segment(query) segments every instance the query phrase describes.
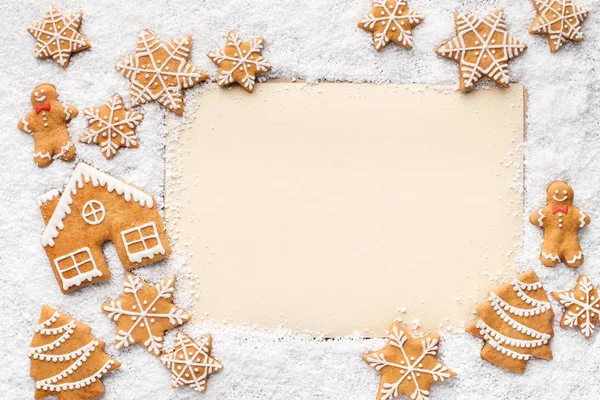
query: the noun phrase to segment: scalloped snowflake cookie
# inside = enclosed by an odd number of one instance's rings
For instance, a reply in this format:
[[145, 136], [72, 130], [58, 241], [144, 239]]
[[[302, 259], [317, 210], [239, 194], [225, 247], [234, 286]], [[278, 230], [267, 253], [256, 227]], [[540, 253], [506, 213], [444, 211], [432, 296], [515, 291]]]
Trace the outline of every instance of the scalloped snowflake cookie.
[[363, 356], [363, 360], [380, 373], [381, 377], [377, 400], [388, 400], [396, 398], [403, 394], [415, 400], [428, 400], [430, 386], [437, 381], [441, 382], [457, 375], [437, 359], [440, 335], [433, 334], [414, 339], [403, 330], [400, 323], [396, 321], [391, 327], [386, 348]]
[[142, 344], [151, 352], [158, 356], [161, 352], [163, 345], [163, 339], [166, 331], [181, 325], [190, 320], [191, 316], [173, 304], [173, 299], [175, 276], [164, 279], [152, 286], [133, 274], [127, 273], [125, 279], [123, 296], [118, 299], [101, 305], [103, 312], [116, 322], [117, 330], [115, 345], [117, 349], [136, 343]]
[[552, 292], [553, 297], [557, 299], [566, 309], [560, 324], [561, 327], [578, 327], [587, 340], [594, 332], [595, 327], [600, 321], [600, 300], [597, 289], [589, 279], [584, 275], [580, 275], [574, 290], [570, 292]]
[[235, 32], [229, 31], [225, 48], [215, 52], [210, 52], [206, 55], [219, 67], [219, 71], [217, 81], [218, 85], [225, 86], [235, 82], [242, 86], [247, 92], [253, 92], [256, 81], [256, 77], [269, 71], [272, 67], [262, 56], [264, 39], [259, 37], [249, 41], [243, 42]]
[[551, 52], [557, 52], [567, 40], [576, 41], [583, 41], [583, 32], [581, 27], [581, 23], [588, 16], [589, 10], [576, 5], [570, 0], [532, 0], [537, 12], [538, 16], [534, 21], [529, 29], [529, 33], [547, 35]]
[[460, 91], [468, 91], [473, 89], [475, 83], [485, 76], [504, 87], [508, 87], [510, 80], [508, 72], [508, 61], [524, 52], [527, 46], [508, 34], [503, 10], [501, 9], [482, 18], [478, 18], [468, 13], [455, 13], [456, 36], [451, 40], [436, 50], [437, 54], [459, 63]]
[[135, 148], [139, 147], [139, 143], [136, 130], [143, 120], [144, 114], [137, 112], [127, 110], [124, 105], [121, 97], [117, 93], [113, 97], [100, 107], [93, 107], [84, 109], [83, 113], [88, 120], [89, 128], [83, 133], [79, 139], [81, 143], [94, 144], [98, 144], [102, 153], [106, 159], [111, 159], [121, 147], [131, 148]]
[[373, 33], [373, 41], [376, 51], [380, 51], [391, 41], [412, 50], [413, 42], [413, 34], [412, 29], [423, 21], [424, 17], [409, 9], [407, 2], [403, 0], [373, 0], [371, 10], [359, 22], [358, 27], [365, 30]]

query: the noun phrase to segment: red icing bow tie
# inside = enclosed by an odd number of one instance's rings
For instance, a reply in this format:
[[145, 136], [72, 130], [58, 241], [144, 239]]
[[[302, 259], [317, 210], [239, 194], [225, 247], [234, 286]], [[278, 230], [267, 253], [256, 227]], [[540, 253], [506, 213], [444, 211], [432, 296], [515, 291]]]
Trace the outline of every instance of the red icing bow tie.
[[49, 102], [46, 102], [41, 105], [36, 105], [35, 108], [36, 114], [38, 114], [43, 110], [50, 111], [51, 107]]
[[564, 214], [567, 214], [568, 212], [568, 205], [567, 207], [566, 205], [562, 207], [552, 206], [552, 213], [555, 214], [560, 211], [561, 212]]

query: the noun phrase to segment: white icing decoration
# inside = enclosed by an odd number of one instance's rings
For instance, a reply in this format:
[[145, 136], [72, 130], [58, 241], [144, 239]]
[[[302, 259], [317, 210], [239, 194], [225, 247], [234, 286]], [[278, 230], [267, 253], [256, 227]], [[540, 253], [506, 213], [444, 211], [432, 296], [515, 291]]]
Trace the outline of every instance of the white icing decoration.
[[[366, 29], [375, 32], [376, 24], [380, 22], [385, 25], [383, 31], [375, 33], [373, 40], [377, 51], [389, 43], [390, 39], [387, 34], [390, 27], [395, 33], [398, 29], [398, 42], [405, 46], [412, 47], [413, 41], [411, 26], [421, 23], [424, 17], [409, 9], [403, 14], [401, 8], [407, 6], [406, 0], [398, 0], [393, 10], [388, 9], [386, 6], [387, 0], [373, 0], [372, 4], [375, 11], [382, 10], [378, 17], [371, 12], [363, 17], [360, 22]], [[403, 20], [408, 20], [409, 26], [405, 28]]]
[[[141, 262], [143, 258], [148, 258], [153, 259], [156, 254], [165, 254], [165, 250], [161, 243], [157, 230], [155, 222], [150, 222], [121, 232], [122, 239], [129, 259], [132, 262]], [[145, 249], [132, 253], [130, 250], [131, 246], [138, 243], [142, 243]], [[133, 232], [138, 232], [139, 238], [134, 240], [128, 241], [126, 235]], [[143, 235], [142, 230], [148, 227], [151, 227], [153, 232], [149, 235]], [[151, 239], [156, 239], [157, 244], [151, 247], [148, 247], [147, 242]]]
[[66, 121], [69, 121], [71, 118], [71, 111], [68, 104], [61, 104], [64, 113], [66, 118]]
[[[525, 50], [526, 46], [507, 33], [504, 12], [500, 12], [490, 14], [483, 18], [478, 18], [470, 14], [459, 13], [456, 18], [457, 36], [437, 50], [439, 54], [460, 62], [461, 75], [465, 88], [470, 88], [484, 75], [504, 84], [509, 84], [509, 78], [507, 61], [519, 55]], [[465, 36], [474, 36], [478, 39], [478, 44], [467, 46]], [[477, 31], [483, 26], [490, 31], [488, 35], [482, 35]], [[478, 59], [474, 62], [467, 61], [467, 54], [471, 55], [474, 53]], [[492, 42], [496, 37], [500, 40]]]
[[28, 354], [31, 358], [35, 353], [40, 354], [58, 347], [67, 340], [68, 340], [73, 333], [76, 326], [75, 321], [71, 321], [66, 325], [64, 327], [61, 336], [49, 343], [35, 347], [30, 347], [28, 350]]
[[59, 196], [60, 192], [56, 189], [53, 189], [39, 196], [38, 201], [38, 206], [41, 206], [51, 200]]
[[[72, 286], [80, 286], [86, 279], [90, 282], [96, 277], [102, 276], [102, 272], [97, 267], [90, 250], [88, 247], [84, 247], [54, 260], [55, 268], [59, 275], [62, 284], [63, 290], [66, 290]], [[69, 258], [72, 264], [72, 265], [64, 269], [60, 269], [60, 262]], [[81, 266], [91, 262], [92, 268], [84, 272], [79, 271]], [[65, 278], [65, 273], [74, 269], [78, 272], [75, 275], [69, 278]], [[86, 257], [77, 262], [76, 256], [82, 253], [86, 253]]]
[[161, 336], [155, 336], [152, 332], [150, 326], [149, 319], [168, 319], [172, 326], [180, 325], [190, 318], [188, 314], [174, 306], [173, 306], [168, 314], [160, 313], [156, 313], [155, 308], [156, 303], [161, 299], [170, 299], [174, 292], [174, 280], [172, 277], [165, 279], [154, 285], [156, 292], [156, 296], [149, 303], [143, 302], [139, 298], [138, 293], [144, 286], [144, 282], [138, 277], [128, 273], [124, 285], [124, 293], [133, 295], [136, 303], [131, 305], [129, 310], [122, 307], [123, 303], [119, 300], [111, 302], [102, 306], [103, 311], [112, 319], [117, 322], [122, 316], [131, 317], [133, 323], [128, 331], [118, 330], [116, 337], [116, 342], [115, 347], [118, 349], [128, 346], [136, 341], [132, 336], [133, 331], [138, 327], [144, 329], [148, 336], [147, 340], [143, 343], [150, 352], [159, 355], [163, 345]]
[[96, 200], [90, 200], [85, 203], [82, 209], [82, 217], [87, 224], [93, 225], [97, 225], [101, 223], [105, 219], [106, 213], [105, 207], [100, 201]]
[[557, 198], [556, 195], [553, 195], [552, 197], [554, 200], [558, 202], [562, 202], [568, 199], [568, 196], [566, 195], [561, 198]]
[[545, 217], [543, 213], [541, 208], [539, 208], [537, 214], [538, 212], [539, 217], [537, 221], [538, 221], [538, 224], [540, 227], [543, 226], [543, 220]]
[[558, 255], [554, 255], [550, 253], [545, 253], [543, 252], [541, 253], [544, 258], [549, 259], [553, 261], [560, 261], [560, 256]]
[[[512, 338], [504, 335], [498, 332], [485, 323], [483, 320], [479, 320], [476, 325], [477, 328], [480, 329], [480, 333], [486, 340], [493, 339], [496, 343], [501, 344], [505, 343], [511, 346], [525, 348], [532, 348], [539, 347], [545, 344], [547, 344], [549, 339], [547, 338], [528, 340], [524, 340]], [[486, 334], [490, 337], [485, 338]]]
[[580, 226], [578, 227], [584, 227], [586, 225], [585, 220], [585, 214], [584, 212], [580, 210], [579, 213], [580, 217], [579, 222], [580, 222]]
[[571, 260], [566, 260], [565, 262], [568, 264], [572, 264], [582, 259], [583, 255], [582, 251], [579, 251], [579, 253], [575, 255], [574, 256]]
[[[563, 317], [563, 322], [566, 326], [573, 327], [578, 327], [584, 335], [588, 338], [594, 333], [595, 326], [592, 322], [590, 312], [596, 315], [600, 314], [600, 310], [596, 306], [600, 301], [599, 297], [590, 296], [590, 293], [595, 289], [587, 277], [582, 275], [578, 281], [577, 285], [579, 290], [584, 292], [585, 296], [583, 300], [576, 299], [574, 292], [570, 292], [560, 293], [559, 299], [560, 303], [566, 307], [573, 305], [578, 305], [578, 311], [574, 312], [568, 309]], [[582, 321], [578, 322], [581, 317]]]
[[[263, 49], [263, 38], [256, 38], [249, 41], [250, 48], [248, 52], [243, 53], [240, 47], [242, 41], [236, 33], [232, 31], [228, 35], [226, 42], [226, 47], [235, 47], [237, 55], [233, 56], [226, 55], [225, 48], [215, 52], [209, 52], [208, 57], [216, 64], [220, 67], [217, 81], [219, 85], [227, 85], [233, 83], [233, 74], [236, 70], [240, 70], [244, 72], [244, 76], [240, 83], [247, 89], [251, 91], [256, 83], [256, 74], [267, 72], [272, 66], [262, 57], [261, 52]], [[221, 66], [224, 61], [231, 61], [232, 65], [229, 70]], [[252, 54], [256, 55], [253, 59], [249, 58]], [[254, 73], [250, 72], [254, 69]]]
[[83, 188], [84, 185], [90, 183], [95, 187], [101, 186], [110, 192], [114, 191], [121, 196], [128, 202], [132, 200], [143, 207], [152, 208], [154, 204], [153, 200], [151, 196], [105, 173], [98, 170], [87, 164], [80, 162], [75, 168], [74, 172], [67, 185], [42, 235], [42, 242], [43, 246], [54, 246], [54, 239], [58, 237], [59, 231], [64, 229], [63, 219], [72, 212], [70, 206], [73, 202], [73, 196], [77, 194], [78, 188]]
[[540, 9], [540, 14], [531, 27], [532, 33], [541, 33], [548, 34], [556, 52], [568, 39], [575, 40], [583, 40], [583, 33], [580, 24], [588, 14], [588, 10], [573, 4], [572, 0], [535, 0], [537, 8]]
[[224, 367], [209, 355], [209, 342], [208, 338], [203, 338], [197, 343], [191, 340], [182, 332], [178, 332], [177, 334], [175, 351], [160, 357], [161, 362], [166, 366], [171, 369], [171, 383], [172, 387], [180, 387], [187, 384], [200, 393], [204, 392], [206, 385], [206, 379], [210, 375]]
[[396, 363], [388, 361], [383, 353], [375, 353], [366, 359], [369, 365], [379, 371], [385, 367], [391, 367], [400, 369], [400, 376], [395, 383], [388, 383], [383, 386], [381, 390], [382, 395], [381, 400], [389, 400], [393, 398], [399, 397], [398, 387], [406, 380], [411, 381], [415, 386], [415, 390], [410, 399], [428, 400], [429, 391], [421, 389], [416, 374], [429, 374], [434, 381], [443, 381], [451, 376], [446, 366], [440, 363], [435, 364], [430, 370], [428, 367], [420, 367], [419, 365], [427, 355], [436, 356], [438, 348], [438, 340], [427, 337], [421, 340], [422, 352], [417, 358], [411, 357], [409, 358], [404, 348], [407, 341], [408, 340], [406, 334], [394, 325], [388, 337], [389, 344], [400, 349], [402, 355], [403, 363]]
[[26, 133], [30, 134], [34, 133], [29, 129], [29, 125], [25, 117], [23, 117], [21, 121], [21, 122], [23, 125], [23, 129]]
[[49, 152], [44, 153], [40, 152], [34, 153], [34, 158], [38, 158], [55, 160], [61, 157], [73, 146], [73, 142], [69, 142], [61, 147], [61, 151], [53, 156], [51, 156]]

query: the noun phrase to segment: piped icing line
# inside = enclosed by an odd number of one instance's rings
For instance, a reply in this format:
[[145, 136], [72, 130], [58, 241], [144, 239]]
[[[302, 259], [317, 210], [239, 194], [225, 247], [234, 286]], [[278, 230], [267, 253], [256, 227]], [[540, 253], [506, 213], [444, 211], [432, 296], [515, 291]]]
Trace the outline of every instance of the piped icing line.
[[578, 251], [580, 252], [572, 258], [574, 259], [568, 260], [566, 260], [567, 265], [568, 264], [572, 264], [576, 262], [577, 261], [582, 259], [583, 255], [582, 251]]
[[30, 135], [34, 133], [29, 129], [29, 125], [25, 117], [23, 117], [21, 121], [21, 122], [23, 125], [23, 130]]
[[68, 121], [70, 120], [72, 115], [68, 104], [65, 104], [61, 103], [60, 105], [62, 106], [64, 113], [66, 117], [67, 122]]
[[59, 338], [50, 343], [42, 345], [35, 347], [30, 347], [27, 354], [40, 353], [50, 350], [52, 350], [57, 347], [58, 347], [67, 340], [68, 340], [73, 333], [76, 326], [75, 322], [70, 320], [69, 326], [62, 334]]
[[38, 158], [55, 160], [61, 157], [72, 147], [73, 147], [73, 143], [72, 142], [68, 142], [68, 143], [62, 146], [60, 152], [52, 156], [49, 152], [41, 152], [34, 153], [34, 158]]
[[499, 307], [513, 314], [518, 316], [527, 317], [535, 315], [548, 311], [551, 307], [550, 303], [541, 304], [536, 307], [530, 309], [526, 309], [513, 306], [508, 303], [495, 293], [491, 292], [489, 298], [490, 303], [495, 310], [498, 306]]
[[528, 327], [520, 323], [509, 316], [503, 309], [498, 307], [495, 310], [498, 316], [512, 328], [522, 333], [534, 338], [539, 339], [550, 339], [551, 335], [540, 332], [534, 329]]
[[548, 253], [541, 252], [542, 256], [546, 259], [549, 259], [553, 261], [560, 261], [560, 256], [558, 255], [554, 255], [550, 253], [546, 254]]
[[488, 325], [482, 320], [479, 320], [476, 325], [477, 328], [480, 329], [480, 333], [484, 338], [486, 340], [493, 340], [500, 344], [505, 344], [516, 347], [527, 348], [531, 348], [540, 347], [543, 345], [548, 343], [548, 339], [541, 339], [527, 340], [517, 339], [507, 336], [506, 336], [495, 330]]
[[59, 196], [60, 192], [56, 189], [53, 189], [39, 196], [38, 201], [38, 206], [41, 206], [51, 200]]
[[581, 210], [579, 211], [580, 219], [579, 217], [580, 225], [579, 227], [584, 227], [585, 225], [585, 213]]
[[73, 382], [69, 382], [58, 384], [52, 384], [53, 380], [59, 381], [69, 375], [85, 362], [88, 357], [84, 355], [70, 367], [59, 374], [53, 377], [40, 381], [36, 381], [36, 388], [44, 390], [54, 391], [79, 389], [89, 385], [94, 382], [95, 382], [110, 370], [115, 361], [110, 359], [97, 371], [91, 376], [79, 381]]
[[[550, 303], [548, 302], [538, 300], [528, 295], [523, 291], [523, 287], [520, 285], [528, 285], [518, 281], [513, 282], [513, 289], [516, 293], [519, 298], [524, 301], [528, 304], [530, 304], [535, 307], [540, 307], [545, 306], [550, 307]], [[540, 289], [542, 287], [541, 282], [537, 282], [537, 283], [530, 285], [528, 291]]]
[[541, 228], [544, 225], [543, 220], [545, 217], [543, 213], [541, 208], [539, 208], [537, 214], [538, 212], [539, 217], [537, 221], [538, 221], [538, 224]]
[[73, 202], [73, 196], [77, 194], [77, 190], [83, 188], [85, 184], [91, 183], [95, 187], [99, 186], [104, 187], [110, 192], [114, 192], [123, 197], [128, 203], [132, 200], [143, 207], [152, 208], [154, 205], [153, 197], [149, 195], [105, 173], [98, 170], [87, 164], [80, 162], [76, 167], [46, 227], [43, 232], [41, 241], [43, 246], [54, 246], [54, 239], [59, 236], [59, 231], [64, 229], [63, 219], [72, 212], [70, 206]]
[[99, 341], [92, 341], [87, 344], [76, 350], [69, 353], [52, 355], [34, 352], [27, 355], [34, 359], [44, 361], [61, 362], [70, 360], [80, 356], [84, 353], [89, 353], [95, 350], [99, 345]]
[[38, 324], [34, 330], [36, 332], [47, 327], [48, 327], [54, 323], [60, 316], [60, 312], [59, 314], [56, 310], [51, 317], [44, 321]]
[[487, 343], [495, 350], [514, 359], [523, 360], [528, 361], [531, 357], [531, 355], [518, 352], [507, 348], [503, 346], [493, 339], [487, 335]]

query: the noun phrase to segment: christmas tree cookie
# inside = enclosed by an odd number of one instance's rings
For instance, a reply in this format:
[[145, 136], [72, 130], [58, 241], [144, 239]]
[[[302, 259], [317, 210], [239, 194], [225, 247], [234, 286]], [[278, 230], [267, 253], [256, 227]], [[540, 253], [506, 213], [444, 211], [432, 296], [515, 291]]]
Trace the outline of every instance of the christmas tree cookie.
[[32, 24], [27, 30], [37, 41], [34, 53], [35, 57], [40, 58], [52, 58], [63, 68], [67, 68], [69, 64], [72, 53], [78, 52], [89, 48], [90, 44], [83, 35], [78, 32], [82, 21], [82, 14], [79, 12], [69, 16], [65, 16], [53, 6], [43, 20]]
[[262, 54], [264, 39], [259, 37], [248, 41], [243, 42], [235, 32], [231, 31], [228, 34], [225, 48], [218, 51], [208, 53], [207, 55], [219, 69], [217, 81], [218, 85], [225, 86], [235, 82], [242, 86], [247, 92], [253, 92], [256, 81], [256, 77], [269, 71], [273, 67], [263, 58]]
[[198, 392], [203, 394], [206, 390], [206, 381], [208, 377], [222, 369], [224, 367], [217, 360], [211, 357], [212, 345], [212, 338], [208, 336], [194, 342], [184, 332], [178, 331], [176, 341], [176, 346], [174, 351], [160, 356], [161, 362], [171, 370], [171, 384], [174, 389], [184, 385], [188, 385]]
[[175, 276], [164, 279], [152, 286], [148, 284], [140, 278], [127, 272], [125, 280], [123, 296], [116, 300], [103, 304], [101, 308], [106, 315], [117, 323], [116, 348], [126, 347], [134, 343], [141, 343], [151, 352], [158, 356], [162, 350], [164, 334], [167, 330], [177, 327], [190, 320], [191, 316], [173, 304], [173, 299]]
[[402, 393], [412, 399], [428, 400], [429, 390], [432, 384], [436, 382], [441, 382], [456, 375], [453, 371], [437, 360], [438, 348], [441, 335], [433, 334], [414, 339], [404, 331], [399, 322], [394, 322], [390, 329], [386, 348], [363, 356], [363, 360], [380, 373], [381, 377], [377, 400], [388, 400], [399, 397]]
[[567, 40], [578, 41], [583, 41], [583, 32], [581, 27], [581, 23], [587, 16], [589, 11], [574, 4], [572, 0], [532, 0], [538, 16], [531, 25], [529, 33], [534, 34], [542, 34], [547, 36], [551, 52], [557, 52]]
[[584, 275], [580, 275], [574, 290], [570, 292], [553, 292], [552, 294], [566, 309], [561, 321], [561, 327], [578, 327], [586, 339], [589, 339], [593, 333], [596, 325], [600, 322], [600, 299], [598, 295], [598, 290], [588, 278]]
[[93, 336], [90, 327], [74, 319], [59, 313], [49, 306], [44, 305], [28, 353], [31, 360], [30, 374], [35, 380], [35, 398], [40, 399], [50, 396], [55, 396], [60, 400], [92, 400], [104, 394], [104, 387], [100, 380], [104, 375], [120, 366], [119, 362], [111, 358], [103, 352], [105, 343]]
[[552, 323], [554, 314], [545, 291], [534, 270], [529, 270], [508, 283], [490, 291], [487, 301], [481, 304], [476, 308], [480, 318], [468, 327], [466, 331], [485, 340], [481, 353], [482, 358], [507, 370], [519, 373], [523, 373], [529, 360], [533, 357], [548, 360], [552, 359], [552, 352], [549, 343], [554, 334]]
[[180, 116], [183, 115], [183, 90], [189, 88], [206, 79], [207, 75], [189, 62], [192, 42], [191, 35], [168, 42], [161, 42], [150, 30], [142, 30], [139, 35], [137, 45], [134, 54], [118, 62], [115, 66], [119, 72], [131, 81], [130, 97], [132, 106], [137, 106], [152, 101], [157, 101], [171, 111]]
[[548, 267], [552, 267], [563, 261], [568, 267], [575, 268], [581, 266], [585, 259], [578, 238], [578, 230], [592, 222], [588, 214], [573, 206], [574, 191], [565, 181], [554, 181], [546, 189], [547, 205], [534, 211], [529, 217], [529, 221], [534, 225], [541, 227], [544, 231], [544, 239], [540, 257], [542, 264]]
[[436, 50], [437, 54], [459, 63], [459, 82], [461, 91], [470, 91], [479, 79], [485, 76], [504, 87], [509, 87], [508, 61], [524, 52], [527, 46], [508, 34], [503, 10], [499, 10], [481, 19], [467, 13], [455, 13], [456, 37]]

